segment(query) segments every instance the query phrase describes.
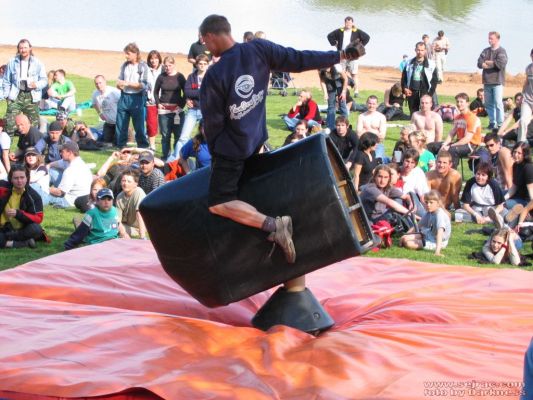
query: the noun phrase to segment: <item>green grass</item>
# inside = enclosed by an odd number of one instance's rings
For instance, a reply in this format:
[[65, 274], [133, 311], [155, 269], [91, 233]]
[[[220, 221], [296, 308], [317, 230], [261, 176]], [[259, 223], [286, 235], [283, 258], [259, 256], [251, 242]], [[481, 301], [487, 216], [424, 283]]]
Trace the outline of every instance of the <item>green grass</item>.
[[[373, 257], [407, 258], [413, 260], [460, 265], [472, 265], [481, 267], [494, 266], [489, 264], [481, 265], [467, 259], [467, 255], [473, 251], [479, 251], [487, 237], [477, 234], [469, 234], [465, 232], [471, 229], [477, 229], [476, 225], [468, 223], [457, 224], [453, 223], [452, 237], [448, 247], [443, 252], [446, 257], [435, 257], [432, 252], [424, 251], [411, 251], [394, 246], [390, 249], [383, 249], [376, 253], [370, 252], [366, 255]], [[72, 218], [80, 213], [74, 210], [59, 210], [46, 206], [43, 226], [53, 241], [49, 244], [39, 242], [36, 250], [20, 249], [4, 249], [0, 251], [0, 270], [9, 268], [43, 257], [63, 251], [63, 244], [73, 229]], [[275, 147], [281, 146], [288, 133], [279, 114], [285, 113], [296, 101], [296, 97], [291, 95], [283, 97], [275, 93], [267, 98], [267, 122], [271, 144]], [[77, 89], [77, 101], [81, 102], [90, 99], [94, 87], [91, 79], [72, 75], [68, 77], [74, 82]], [[82, 152], [82, 158], [87, 162], [96, 164], [95, 173], [110, 154], [110, 150], [98, 152]], [[387, 132], [387, 137], [385, 143], [387, 154], [391, 153], [395, 143], [399, 137], [399, 128], [390, 128]], [[95, 125], [99, 122], [96, 112], [92, 109], [83, 111], [82, 119], [90, 125]], [[375, 91], [362, 91], [357, 102], [363, 102], [366, 97], [372, 94], [377, 95], [381, 101], [383, 93]], [[453, 102], [453, 96], [441, 96], [440, 102]], [[318, 89], [312, 89], [313, 95], [315, 99], [323, 99]], [[357, 118], [356, 113], [351, 113], [350, 122], [355, 125]], [[5, 114], [5, 101], [0, 106], [0, 115]], [[446, 135], [452, 125], [446, 122], [444, 131]], [[484, 126], [488, 123], [485, 117], [482, 121]], [[472, 175], [465, 171], [468, 178]], [[158, 138], [158, 149], [160, 143]], [[503, 268], [507, 266], [498, 266]]]

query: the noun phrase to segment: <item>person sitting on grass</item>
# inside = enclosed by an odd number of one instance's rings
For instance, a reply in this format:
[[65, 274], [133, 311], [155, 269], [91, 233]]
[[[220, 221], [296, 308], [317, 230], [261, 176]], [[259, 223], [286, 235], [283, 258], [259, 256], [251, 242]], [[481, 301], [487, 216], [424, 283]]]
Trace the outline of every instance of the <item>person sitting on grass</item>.
[[304, 90], [299, 93], [299, 98], [295, 105], [291, 108], [286, 116], [284, 116], [284, 121], [288, 129], [292, 131], [296, 125], [300, 120], [306, 120], [310, 128], [320, 130], [321, 124], [321, 118], [317, 103], [313, 100], [310, 91]]
[[54, 81], [48, 90], [49, 100], [49, 105], [53, 108], [64, 110], [68, 112], [73, 112], [76, 108], [76, 104], [75, 97], [76, 89], [72, 81], [65, 79], [66, 75], [65, 70], [59, 69], [54, 72]]
[[[416, 129], [415, 125], [410, 124], [403, 126], [400, 130], [400, 137], [398, 141], [396, 141], [393, 151], [392, 156], [393, 154], [393, 161], [399, 164], [403, 161], [403, 155], [406, 149], [410, 148], [409, 134], [415, 131]], [[398, 151], [401, 153], [399, 158], [394, 155]]]
[[[374, 169], [372, 182], [364, 186], [360, 195], [361, 202], [371, 222], [374, 223], [383, 220], [390, 222], [397, 218], [392, 214], [408, 215], [412, 210], [412, 203], [409, 195], [404, 195], [400, 189], [392, 186], [391, 177], [391, 171], [388, 166], [383, 164], [378, 166]], [[402, 205], [403, 201], [409, 204], [409, 208]]]
[[452, 157], [450, 153], [444, 150], [443, 150], [438, 153], [435, 169], [428, 172], [426, 176], [430, 189], [438, 190], [442, 198], [446, 209], [449, 209], [453, 206], [455, 210], [460, 208], [460, 192], [462, 185], [462, 181], [461, 174], [456, 170], [452, 168]]
[[133, 169], [129, 169], [122, 173], [121, 181], [122, 191], [116, 198], [116, 205], [120, 223], [124, 226], [126, 233], [123, 237], [126, 238], [135, 237], [139, 237], [142, 239], [146, 239], [146, 228], [139, 210], [139, 206], [141, 202], [146, 196], [145, 192], [138, 186], [139, 178], [139, 172]]
[[481, 162], [476, 169], [475, 176], [467, 181], [463, 191], [461, 199], [462, 205], [462, 209], [456, 210], [456, 213], [463, 213], [463, 221], [470, 222], [474, 222], [478, 224], [485, 224], [491, 222], [488, 212], [491, 207], [494, 207], [497, 213], [501, 214], [504, 208], [504, 194], [499, 184], [493, 177], [493, 171], [492, 167], [489, 163]]
[[342, 116], [338, 116], [335, 121], [336, 128], [331, 132], [329, 136], [339, 152], [345, 163], [346, 168], [349, 170], [353, 167], [358, 149], [359, 145], [359, 139], [355, 132], [351, 128], [348, 118]]
[[356, 153], [354, 160], [354, 175], [353, 182], [356, 190], [360, 190], [362, 186], [370, 182], [372, 179], [373, 172], [378, 165], [378, 161], [376, 157], [375, 150], [379, 142], [379, 139], [377, 135], [371, 132], [365, 132], [359, 139], [359, 149]]
[[400, 238], [400, 246], [410, 249], [422, 249], [434, 251], [436, 256], [444, 256], [440, 251], [447, 247], [451, 234], [451, 224], [449, 215], [443, 206], [439, 192], [434, 189], [424, 195], [424, 200], [427, 212], [418, 224], [420, 233], [408, 233]]
[[27, 247], [36, 248], [35, 240], [43, 237], [44, 232], [40, 224], [44, 217], [42, 201], [40, 196], [29, 184], [29, 171], [22, 165], [16, 164], [11, 167], [7, 181], [4, 180], [0, 181], [0, 248], [20, 248]]
[[[189, 171], [211, 166], [211, 157], [206, 140], [202, 121], [199, 122], [198, 134], [191, 139], [181, 148], [179, 162], [185, 173], [191, 172]], [[191, 165], [189, 161], [191, 157], [195, 159], [195, 163]], [[301, 121], [295, 130], [302, 124], [306, 125], [305, 121]]]
[[424, 131], [419, 130], [409, 134], [410, 147], [417, 150], [419, 154], [418, 167], [420, 167], [424, 173], [428, 172], [429, 170], [434, 169], [435, 165], [435, 157], [433, 153], [429, 151], [426, 147], [427, 137]]
[[114, 196], [112, 191], [106, 187], [98, 191], [96, 195], [96, 200], [95, 207], [86, 212], [81, 222], [76, 229], [70, 236], [64, 244], [64, 249], [67, 250], [73, 249], [83, 242], [90, 244], [94, 244], [99, 243], [119, 237], [126, 237], [126, 233], [124, 228], [120, 223], [117, 210], [113, 205]]

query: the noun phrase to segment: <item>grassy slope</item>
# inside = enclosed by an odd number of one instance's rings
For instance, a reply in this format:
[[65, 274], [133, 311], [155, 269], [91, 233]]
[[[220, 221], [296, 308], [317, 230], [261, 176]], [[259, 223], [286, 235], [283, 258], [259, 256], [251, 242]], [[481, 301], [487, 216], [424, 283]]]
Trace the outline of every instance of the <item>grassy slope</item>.
[[[51, 244], [38, 243], [37, 249], [31, 251], [27, 249], [13, 250], [2, 250], [0, 258], [0, 270], [12, 267], [39, 258], [62, 251], [62, 245], [73, 229], [72, 218], [79, 213], [74, 210], [60, 210], [50, 207], [46, 207], [43, 225], [52, 240]], [[464, 265], [477, 265], [466, 258], [470, 252], [480, 249], [485, 239], [482, 235], [464, 233], [469, 229], [475, 228], [475, 224], [454, 224], [452, 238], [443, 258], [435, 257], [432, 252], [420, 251], [410, 251], [396, 247], [369, 254], [370, 256], [404, 258], [429, 262], [433, 262]], [[271, 144], [277, 147], [281, 145], [288, 133], [284, 128], [284, 124], [279, 115], [286, 112], [297, 99], [293, 96], [283, 97], [275, 94], [267, 98], [267, 122]], [[91, 79], [74, 76], [70, 76], [77, 89], [78, 102], [89, 100], [94, 87]], [[94, 162], [99, 167], [105, 160], [111, 151], [103, 151], [101, 152], [82, 152], [83, 159], [87, 162]], [[387, 134], [386, 144], [387, 154], [391, 153], [395, 142], [399, 136], [399, 128], [390, 128]], [[95, 110], [84, 110], [82, 119], [91, 125], [96, 125], [98, 120]], [[363, 91], [359, 100], [361, 103], [369, 94], [375, 94], [381, 99], [383, 94], [372, 91]], [[351, 113], [350, 120], [354, 125], [358, 115]], [[0, 106], [0, 116], [5, 113], [5, 101]], [[318, 91], [314, 89], [314, 98], [319, 99], [323, 98]], [[453, 101], [452, 97], [442, 97], [440, 102]], [[445, 133], [450, 129], [450, 124], [446, 124]], [[491, 265], [478, 265], [483, 267]], [[483, 120], [484, 125], [488, 122]]]

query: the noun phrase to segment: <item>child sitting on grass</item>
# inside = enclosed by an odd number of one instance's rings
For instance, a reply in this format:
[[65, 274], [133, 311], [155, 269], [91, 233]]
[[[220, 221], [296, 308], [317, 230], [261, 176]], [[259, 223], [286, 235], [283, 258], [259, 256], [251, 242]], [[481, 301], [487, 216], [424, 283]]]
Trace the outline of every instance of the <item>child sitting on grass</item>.
[[65, 251], [75, 248], [84, 241], [88, 244], [93, 244], [116, 238], [120, 235], [120, 237], [124, 237], [126, 232], [120, 221], [117, 210], [113, 205], [114, 196], [112, 190], [108, 188], [103, 188], [98, 191], [96, 195], [96, 200], [95, 207], [87, 211], [79, 225], [64, 244]]
[[424, 195], [424, 201], [427, 212], [422, 218], [418, 224], [420, 232], [414, 233], [408, 233], [400, 238], [400, 245], [410, 249], [424, 249], [434, 251], [436, 256], [444, 256], [440, 251], [447, 246], [451, 233], [451, 226], [450, 217], [444, 208], [439, 192], [435, 190], [431, 190]]

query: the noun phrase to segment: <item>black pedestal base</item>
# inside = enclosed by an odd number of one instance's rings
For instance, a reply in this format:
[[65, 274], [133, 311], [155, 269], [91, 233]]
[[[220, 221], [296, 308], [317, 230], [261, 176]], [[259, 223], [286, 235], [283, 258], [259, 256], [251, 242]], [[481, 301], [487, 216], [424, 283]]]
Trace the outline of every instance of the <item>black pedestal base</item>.
[[295, 328], [308, 333], [317, 333], [328, 329], [334, 325], [334, 321], [324, 309], [309, 289], [298, 292], [289, 292], [285, 288], [281, 287], [274, 293], [255, 315], [252, 320], [253, 327], [263, 330], [267, 330], [275, 325], [284, 325]]

